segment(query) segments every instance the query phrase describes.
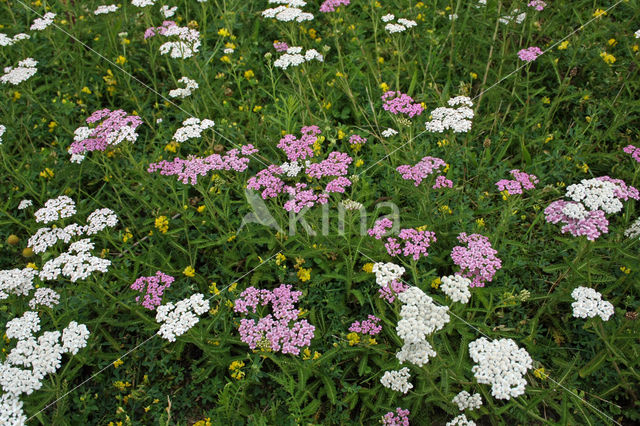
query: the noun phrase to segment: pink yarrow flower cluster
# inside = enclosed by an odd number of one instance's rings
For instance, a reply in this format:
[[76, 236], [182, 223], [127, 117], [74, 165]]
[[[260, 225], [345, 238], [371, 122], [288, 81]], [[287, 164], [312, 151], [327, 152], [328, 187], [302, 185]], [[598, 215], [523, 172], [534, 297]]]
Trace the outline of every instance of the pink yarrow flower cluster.
[[350, 4], [350, 0], [325, 0], [321, 5], [319, 11], [325, 13], [332, 12], [336, 11], [337, 8], [342, 5], [346, 5], [345, 6]]
[[628, 145], [622, 150], [626, 153], [631, 155], [633, 159], [637, 161], [638, 162], [640, 162], [640, 148], [636, 147], [633, 145]]
[[289, 48], [288, 44], [285, 42], [274, 42], [273, 45], [274, 49], [279, 52], [286, 52]]
[[249, 314], [249, 310], [256, 314], [258, 305], [264, 306], [271, 305], [272, 312], [258, 320], [242, 318], [239, 328], [241, 340], [253, 350], [259, 345], [263, 347], [267, 346], [275, 352], [280, 351], [284, 354], [290, 353], [295, 355], [299, 354], [301, 348], [309, 345], [314, 335], [315, 327], [308, 323], [305, 319], [299, 320], [300, 310], [294, 306], [303, 293], [299, 291], [291, 291], [291, 285], [282, 284], [272, 291], [250, 287], [243, 291], [240, 296], [234, 303], [234, 311], [238, 313]]
[[393, 410], [389, 412], [382, 417], [381, 423], [386, 426], [409, 426], [410, 424], [408, 416], [410, 415], [410, 411], [399, 407], [398, 406], [394, 414]]
[[[328, 154], [326, 159], [316, 162], [311, 162], [314, 152], [312, 147], [321, 131], [317, 126], [308, 126], [301, 129], [302, 135], [300, 139], [290, 134], [284, 136], [277, 146], [285, 152], [289, 161], [279, 166], [272, 165], [262, 170], [248, 180], [247, 188], [261, 191], [261, 197], [265, 199], [274, 198], [281, 194], [289, 194], [290, 198], [283, 206], [284, 210], [298, 212], [303, 209], [312, 207], [316, 204], [327, 204], [330, 193], [344, 193], [346, 188], [352, 185], [351, 180], [347, 178], [348, 168], [353, 160], [348, 154], [335, 151]], [[331, 178], [322, 191], [318, 190], [304, 182], [294, 182], [303, 169], [308, 177], [318, 180], [325, 178]], [[285, 181], [295, 180], [290, 184]]]
[[402, 255], [406, 257], [411, 256], [415, 261], [419, 260], [421, 256], [426, 257], [428, 256], [428, 249], [432, 243], [436, 242], [437, 240], [434, 232], [418, 230], [408, 228], [410, 229], [401, 229], [398, 235], [400, 242], [395, 238], [391, 237], [387, 238], [387, 242], [385, 246], [389, 255], [396, 256]]
[[383, 218], [375, 222], [373, 228], [368, 230], [368, 234], [373, 237], [379, 240], [386, 234], [387, 230], [392, 228], [393, 224], [391, 220], [387, 218]]
[[246, 170], [248, 166], [249, 160], [248, 156], [259, 151], [250, 144], [239, 147], [240, 149], [234, 149], [227, 151], [225, 155], [213, 154], [206, 157], [199, 157], [191, 156], [186, 159], [182, 159], [177, 157], [172, 161], [163, 160], [159, 162], [150, 164], [147, 171], [151, 173], [159, 171], [161, 175], [171, 176], [176, 175], [181, 182], [185, 184], [197, 185], [198, 176], [205, 176], [209, 171], [216, 170], [233, 170], [239, 172]]
[[539, 180], [535, 175], [525, 173], [515, 169], [510, 171], [511, 175], [515, 178], [512, 180], [503, 179], [495, 183], [497, 184], [499, 191], [507, 191], [509, 195], [522, 194], [524, 189], [529, 190], [534, 189]]
[[409, 96], [398, 91], [387, 91], [382, 95], [383, 109], [390, 112], [395, 115], [402, 113], [407, 115], [411, 118], [421, 114], [424, 110], [420, 103], [414, 103], [414, 99]]
[[[158, 306], [162, 305], [162, 297], [164, 292], [173, 282], [176, 278], [158, 271], [155, 276], [145, 277], [143, 276], [138, 278], [129, 288], [133, 289], [145, 294], [142, 303], [141, 301], [142, 306], [150, 310], [154, 310]], [[140, 302], [140, 296], [136, 296], [136, 302]]]
[[537, 59], [537, 57], [543, 53], [541, 49], [538, 47], [535, 46], [524, 49], [521, 49], [518, 53], [519, 58], [523, 61], [527, 62], [531, 62]]
[[[401, 165], [396, 169], [401, 175], [404, 180], [413, 180], [415, 185], [418, 186], [422, 181], [424, 179], [440, 170], [440, 168], [445, 168], [446, 164], [442, 159], [434, 157], [426, 156], [414, 166], [406, 165]], [[452, 181], [443, 176], [438, 176], [435, 183], [432, 188], [435, 189], [445, 187], [451, 188], [453, 185]]]
[[608, 226], [609, 222], [602, 210], [589, 211], [585, 210], [581, 203], [570, 201], [558, 200], [551, 203], [544, 211], [546, 221], [553, 224], [560, 222], [564, 223], [561, 229], [562, 233], [569, 233], [574, 236], [586, 236], [588, 240], [595, 241], [602, 233], [608, 233]]
[[97, 126], [92, 129], [86, 127], [82, 127], [76, 130], [76, 135], [81, 134], [84, 138], [77, 138], [71, 145], [69, 150], [71, 154], [81, 154], [91, 151], [105, 151], [108, 146], [116, 145], [124, 140], [135, 141], [138, 135], [134, 130], [142, 123], [142, 119], [135, 115], [128, 115], [124, 110], [115, 110], [104, 109], [96, 111], [87, 118], [86, 122], [91, 125], [100, 122]]
[[534, 8], [538, 11], [542, 11], [547, 5], [544, 1], [540, 0], [533, 0], [528, 3], [528, 6]]
[[367, 141], [367, 139], [359, 135], [355, 134], [351, 136], [350, 135], [349, 142], [351, 144], [359, 144], [364, 145]]
[[409, 287], [408, 285], [400, 281], [394, 280], [389, 283], [389, 284], [381, 286], [379, 289], [379, 297], [386, 300], [390, 303], [393, 303], [397, 295], [406, 291]]
[[470, 287], [484, 287], [486, 282], [491, 282], [497, 270], [501, 269], [502, 265], [501, 259], [496, 257], [497, 251], [493, 249], [487, 237], [479, 234], [474, 234], [468, 235], [463, 232], [457, 237], [460, 242], [466, 244], [466, 246], [457, 246], [452, 249], [451, 255], [453, 262], [461, 268], [461, 271], [457, 273], [472, 280]]
[[371, 336], [374, 336], [380, 333], [382, 329], [382, 326], [378, 324], [381, 319], [373, 315], [368, 315], [368, 319], [361, 322], [359, 321], [355, 321], [349, 326], [349, 331], [362, 334], [367, 334]]

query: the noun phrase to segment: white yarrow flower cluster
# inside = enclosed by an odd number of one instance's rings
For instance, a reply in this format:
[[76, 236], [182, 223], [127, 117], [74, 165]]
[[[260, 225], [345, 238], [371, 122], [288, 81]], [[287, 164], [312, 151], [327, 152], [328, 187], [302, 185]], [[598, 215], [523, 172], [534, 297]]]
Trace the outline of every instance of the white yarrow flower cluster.
[[453, 398], [452, 402], [458, 405], [459, 410], [463, 411], [467, 409], [472, 410], [480, 408], [482, 405], [482, 399], [480, 394], [476, 392], [473, 396], [468, 391], [463, 390]]
[[392, 390], [406, 394], [409, 390], [413, 388], [413, 384], [408, 381], [411, 377], [409, 371], [410, 370], [406, 367], [401, 368], [403, 369], [397, 370], [386, 371], [382, 377], [380, 381], [382, 385]]
[[634, 221], [628, 229], [624, 231], [624, 236], [628, 238], [636, 238], [640, 237], [640, 217]]
[[382, 131], [382, 136], [386, 138], [388, 138], [397, 134], [399, 133], [395, 130], [391, 128], [387, 128], [386, 130]]
[[177, 25], [174, 25], [167, 28], [161, 35], [165, 37], [177, 37], [179, 40], [166, 42], [160, 46], [159, 50], [162, 55], [168, 54], [173, 58], [187, 58], [191, 57], [198, 52], [201, 44], [200, 38], [200, 34], [197, 30], [186, 27], [181, 27]]
[[40, 330], [40, 320], [37, 312], [31, 311], [27, 311], [20, 317], [14, 318], [6, 323], [6, 334], [7, 338], [12, 339], [25, 340]]
[[314, 15], [308, 12], [304, 12], [301, 8], [305, 6], [307, 2], [300, 0], [269, 0], [269, 4], [280, 4], [280, 6], [267, 9], [262, 12], [262, 16], [266, 18], [272, 18], [282, 22], [289, 22], [293, 21], [300, 22], [314, 20]]
[[286, 53], [281, 56], [274, 62], [274, 66], [278, 68], [286, 69], [290, 66], [298, 66], [304, 62], [308, 62], [315, 59], [321, 62], [324, 62], [324, 57], [318, 52], [314, 49], [308, 49], [303, 56], [302, 52], [302, 47], [298, 47], [294, 46], [288, 48]]
[[395, 33], [402, 32], [417, 25], [416, 21], [406, 19], [402, 18], [397, 19], [396, 23], [391, 23], [396, 17], [392, 14], [388, 14], [381, 17], [381, 19], [384, 23], [388, 23], [385, 26], [385, 30], [391, 33]]
[[10, 46], [21, 40], [27, 39], [31, 39], [29, 35], [24, 33], [19, 33], [12, 37], [10, 37], [3, 33], [0, 33], [0, 46]]
[[131, 3], [133, 5], [137, 7], [142, 7], [151, 6], [155, 4], [156, 0], [132, 0]]
[[476, 426], [476, 423], [472, 420], [467, 419], [465, 414], [461, 414], [450, 421], [446, 423], [446, 426]]
[[363, 205], [360, 203], [350, 199], [346, 199], [348, 200], [342, 200], [341, 203], [342, 207], [346, 210], [352, 211], [357, 210], [363, 209]]
[[175, 341], [177, 336], [184, 334], [196, 324], [199, 320], [198, 315], [202, 315], [209, 310], [209, 301], [204, 299], [204, 296], [200, 293], [195, 293], [190, 298], [179, 301], [175, 305], [171, 302], [161, 306], [156, 309], [156, 322], [163, 324], [158, 331], [159, 335], [171, 342]]
[[177, 97], [184, 98], [190, 96], [199, 86], [197, 82], [184, 76], [178, 80], [178, 83], [184, 84], [185, 87], [181, 88], [174, 89], [169, 92], [169, 96], [173, 98]]
[[401, 362], [408, 361], [421, 367], [437, 354], [426, 340], [427, 336], [443, 328], [450, 320], [447, 306], [437, 306], [430, 297], [417, 287], [412, 286], [397, 296], [403, 304], [400, 313], [401, 318], [398, 322], [396, 328], [397, 335], [404, 341], [402, 349], [395, 355]]
[[63, 350], [73, 355], [75, 355], [81, 348], [85, 347], [90, 333], [84, 324], [79, 324], [75, 321], [71, 321], [68, 326], [64, 329], [62, 334]]
[[282, 164], [279, 166], [280, 168], [284, 173], [287, 177], [295, 177], [303, 170], [304, 166], [297, 161], [292, 161], [290, 162], [286, 162]]
[[458, 275], [453, 275], [451, 276], [445, 276], [441, 278], [441, 290], [454, 302], [459, 302], [465, 304], [469, 301], [471, 294], [469, 290], [471, 282], [471, 279]]
[[498, 399], [508, 399], [522, 395], [525, 391], [526, 381], [524, 377], [528, 369], [532, 368], [532, 360], [525, 348], [518, 348], [517, 344], [511, 339], [502, 339], [490, 341], [483, 337], [469, 343], [469, 352], [470, 356], [476, 364], [471, 368], [478, 383], [492, 385], [492, 396]]
[[84, 233], [88, 235], [93, 235], [100, 231], [101, 231], [108, 227], [113, 227], [117, 225], [118, 221], [117, 215], [110, 209], [106, 208], [94, 210], [88, 217], [87, 220], [87, 225], [83, 229]]
[[464, 133], [471, 130], [474, 113], [471, 108], [473, 104], [470, 98], [463, 96], [460, 96], [449, 99], [448, 104], [452, 107], [459, 106], [456, 108], [440, 107], [433, 110], [430, 114], [431, 121], [426, 122], [426, 130], [430, 132], [443, 132], [450, 129], [457, 133]]
[[51, 12], [48, 12], [40, 18], [36, 18], [30, 28], [30, 30], [35, 31], [42, 31], [48, 27], [52, 24], [56, 14]]
[[582, 204], [592, 211], [597, 210], [601, 210], [609, 214], [617, 213], [622, 210], [623, 204], [616, 195], [619, 186], [612, 182], [594, 178], [592, 179], [584, 179], [578, 184], [573, 184], [567, 187], [566, 192], [566, 196], [577, 202]]
[[22, 199], [18, 206], [18, 210], [23, 210], [33, 205], [33, 201], [29, 199]]
[[177, 142], [181, 143], [191, 139], [200, 138], [203, 131], [212, 127], [215, 125], [214, 121], [209, 119], [200, 120], [200, 119], [192, 117], [187, 119], [183, 121], [182, 126], [174, 132], [173, 139]]
[[10, 294], [19, 295], [27, 295], [34, 287], [33, 280], [37, 274], [37, 271], [31, 268], [27, 268], [19, 269], [15, 268], [10, 270], [0, 270], [0, 300], [7, 299]]
[[508, 24], [512, 22], [515, 22], [516, 24], [520, 24], [525, 20], [526, 16], [526, 12], [519, 13], [519, 9], [515, 9], [512, 14], [503, 16], [504, 17], [499, 18], [499, 22], [503, 24]]
[[4, 393], [0, 398], [0, 424], [4, 425], [21, 426], [26, 425], [27, 417], [23, 411], [23, 403], [15, 394], [9, 393]]
[[73, 216], [76, 212], [75, 204], [70, 197], [63, 195], [54, 199], [50, 199], [45, 202], [45, 206], [35, 212], [36, 222], [46, 224], [56, 220]]
[[40, 280], [53, 280], [62, 275], [68, 278], [73, 282], [86, 278], [96, 271], [106, 273], [111, 264], [110, 260], [97, 257], [90, 254], [90, 250], [94, 249], [94, 244], [88, 239], [83, 239], [71, 244], [66, 252], [57, 257], [46, 262], [43, 266], [39, 274]]
[[640, 38], [640, 29], [638, 30], [634, 33], [635, 38], [638, 38], [636, 39]]
[[45, 287], [39, 287], [35, 292], [32, 298], [29, 302], [29, 307], [35, 310], [39, 306], [44, 306], [52, 308], [59, 303], [60, 295], [52, 289]]
[[572, 303], [573, 316], [577, 318], [588, 318], [595, 317], [596, 315], [600, 316], [603, 321], [607, 321], [614, 313], [614, 307], [610, 302], [603, 300], [601, 294], [595, 290], [587, 287], [579, 286], [572, 291], [571, 296], [576, 301]]
[[168, 5], [163, 5], [161, 8], [161, 12], [165, 18], [168, 18], [173, 17], [177, 9], [177, 6], [172, 7], [166, 6]]
[[18, 63], [18, 66], [14, 68], [9, 66], [4, 68], [4, 75], [0, 77], [0, 81], [4, 84], [10, 83], [16, 85], [22, 82], [27, 80], [36, 74], [37, 70], [36, 66], [38, 62], [31, 58], [26, 58]]
[[118, 6], [114, 4], [110, 5], [102, 5], [97, 8], [94, 12], [94, 15], [98, 15], [112, 13], [118, 10]]
[[0, 125], [0, 144], [2, 144], [2, 137], [6, 130], [6, 127], [4, 125]]
[[390, 262], [388, 263], [377, 262], [373, 266], [372, 271], [376, 277], [376, 283], [382, 287], [387, 286], [393, 281], [397, 281], [400, 280], [405, 271], [405, 268], [399, 265]]

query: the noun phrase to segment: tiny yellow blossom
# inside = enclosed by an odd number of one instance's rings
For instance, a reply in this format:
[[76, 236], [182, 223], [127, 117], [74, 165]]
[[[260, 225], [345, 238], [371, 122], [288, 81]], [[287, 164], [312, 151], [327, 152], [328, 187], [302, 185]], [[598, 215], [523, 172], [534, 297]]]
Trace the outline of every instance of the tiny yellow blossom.
[[367, 273], [372, 273], [373, 268], [374, 264], [370, 262], [363, 265], [362, 270]]
[[125, 61], [126, 63], [126, 58], [124, 56], [120, 55], [116, 60], [116, 64], [120, 65], [124, 65]]
[[550, 104], [551, 102], [550, 98], [546, 96], [542, 99], [543, 104]]
[[605, 52], [601, 52], [600, 56], [601, 56], [605, 63], [609, 64], [610, 65], [614, 63], [615, 63], [616, 59], [614, 56]]
[[350, 346], [353, 346], [359, 343], [360, 341], [360, 336], [357, 334], [359, 333], [352, 332], [348, 334], [347, 335], [348, 342]]
[[280, 266], [282, 263], [282, 262], [286, 261], [286, 256], [279, 252], [276, 256], [276, 265]]
[[623, 273], [628, 274], [630, 274], [631, 270], [628, 268], [624, 266], [623, 265], [620, 269]]
[[311, 268], [307, 268], [307, 269], [300, 267], [297, 272], [297, 277], [299, 278], [301, 282], [305, 282], [309, 280], [310, 280], [311, 274]]
[[437, 277], [431, 281], [431, 287], [435, 289], [438, 289], [441, 283], [441, 278]]
[[195, 270], [192, 266], [188, 266], [183, 270], [183, 274], [188, 277], [192, 277], [195, 276]]
[[480, 218], [476, 219], [476, 225], [479, 227], [483, 227], [485, 226], [485, 222], [483, 218]]
[[566, 50], [569, 45], [569, 41], [567, 40], [566, 40], [559, 44], [557, 49], [560, 50]]
[[21, 93], [17, 91], [14, 91], [12, 100], [15, 102], [16, 101], [20, 99], [21, 97]]
[[361, 159], [359, 159], [354, 163], [355, 167], [361, 167], [364, 163], [365, 162]]
[[113, 362], [114, 368], [117, 368], [123, 364], [124, 364], [124, 360], [123, 362], [120, 358], [118, 359], [117, 360]]
[[253, 112], [257, 112], [256, 113], [262, 110], [263, 107], [259, 105], [256, 105], [255, 107], [254, 105]]
[[389, 86], [384, 82], [383, 82], [378, 86], [385, 92], [389, 91]]
[[46, 168], [38, 174], [40, 175], [38, 176], [48, 179], [50, 179], [54, 177], [54, 173], [52, 169], [48, 168]]
[[616, 42], [615, 38], [612, 38], [608, 40], [608, 44], [611, 46], [615, 46], [617, 44], [617, 40]]
[[206, 206], [205, 205], [201, 205], [197, 207], [197, 211], [198, 213], [202, 213], [206, 208]]
[[227, 37], [231, 35], [231, 33], [225, 28], [220, 28], [217, 33], [221, 36], [223, 37]]
[[229, 57], [230, 56], [225, 55], [221, 57], [220, 60], [225, 63], [231, 63], [231, 61]]
[[607, 12], [603, 10], [598, 8], [599, 9], [596, 9], [592, 16], [598, 18], [602, 17], [607, 15]]
[[168, 231], [169, 223], [168, 218], [165, 216], [160, 216], [155, 219], [155, 226], [160, 232], [164, 234]]
[[546, 379], [547, 377], [547, 373], [546, 375], [544, 367], [542, 367], [535, 370], [534, 371], [534, 376], [539, 379]]
[[477, 73], [473, 72], [470, 72], [470, 76], [473, 80], [477, 79], [478, 76]]
[[255, 75], [253, 71], [252, 70], [248, 70], [244, 72], [244, 76], [246, 79], [250, 79], [254, 77]]

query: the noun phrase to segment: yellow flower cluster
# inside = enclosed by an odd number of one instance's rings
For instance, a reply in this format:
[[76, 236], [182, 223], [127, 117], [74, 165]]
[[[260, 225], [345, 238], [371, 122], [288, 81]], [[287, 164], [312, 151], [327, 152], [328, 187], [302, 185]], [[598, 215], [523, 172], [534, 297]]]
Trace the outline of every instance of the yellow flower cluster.
[[245, 373], [240, 369], [246, 365], [243, 361], [234, 361], [230, 364], [229, 369], [231, 372], [231, 377], [237, 380], [240, 380], [245, 377]]

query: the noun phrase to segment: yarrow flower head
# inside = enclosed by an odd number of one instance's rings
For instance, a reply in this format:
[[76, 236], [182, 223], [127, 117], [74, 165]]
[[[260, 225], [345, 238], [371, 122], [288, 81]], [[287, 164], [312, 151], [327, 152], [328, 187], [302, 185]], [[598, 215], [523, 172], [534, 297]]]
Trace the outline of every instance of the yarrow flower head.
[[541, 55], [543, 53], [541, 49], [538, 47], [534, 46], [525, 49], [521, 49], [518, 53], [519, 58], [523, 61], [527, 62], [531, 62], [537, 59], [537, 57]]
[[465, 246], [457, 246], [452, 249], [451, 256], [455, 264], [459, 266], [462, 270], [457, 274], [473, 279], [469, 287], [484, 287], [486, 282], [491, 282], [495, 274], [502, 266], [501, 259], [496, 257], [497, 251], [493, 249], [487, 237], [479, 234], [474, 234], [468, 235], [463, 232], [458, 237], [458, 241], [467, 245]]
[[175, 305], [171, 302], [156, 308], [156, 322], [161, 324], [158, 334], [169, 341], [174, 342], [177, 336], [184, 334], [199, 322], [199, 316], [207, 312], [210, 308], [209, 301], [204, 299], [204, 295], [200, 293], [196, 293], [189, 298], [178, 301]]
[[542, 11], [547, 5], [544, 1], [540, 0], [532, 0], [528, 3], [528, 7], [530, 7], [534, 8], [538, 11]]
[[308, 62], [312, 60], [316, 60], [320, 62], [324, 62], [324, 57], [318, 52], [314, 49], [310, 49], [305, 52], [303, 56], [302, 52], [302, 47], [288, 47], [285, 54], [281, 56], [274, 62], [274, 66], [277, 68], [287, 69], [290, 66], [298, 66], [304, 62]]
[[473, 396], [468, 391], [463, 390], [454, 397], [452, 401], [454, 403], [457, 405], [460, 411], [463, 411], [467, 409], [472, 410], [479, 409], [482, 405], [482, 399], [480, 394], [476, 392]]
[[361, 322], [359, 321], [355, 321], [350, 325], [349, 330], [351, 332], [363, 334], [373, 336], [379, 334], [382, 329], [382, 325], [379, 325], [380, 320], [381, 319], [373, 315], [368, 315], [368, 319]]
[[47, 12], [40, 18], [36, 18], [32, 24], [30, 28], [31, 31], [41, 31], [45, 29], [52, 24], [56, 14], [51, 12]]
[[406, 394], [409, 390], [413, 388], [413, 384], [408, 381], [411, 377], [409, 371], [410, 370], [406, 367], [401, 368], [403, 369], [397, 370], [386, 371], [383, 375], [380, 381], [382, 385], [388, 388], [401, 393]]
[[398, 91], [387, 91], [382, 95], [383, 109], [395, 115], [402, 114], [406, 114], [411, 118], [421, 114], [424, 110], [420, 103], [414, 103], [414, 99], [409, 96]]
[[430, 113], [431, 121], [426, 122], [426, 131], [440, 133], [450, 129], [455, 133], [465, 133], [471, 130], [474, 112], [471, 108], [473, 104], [470, 98], [463, 96], [458, 96], [448, 100], [448, 106], [458, 108], [438, 107]]
[[302, 0], [269, 0], [269, 4], [280, 4], [280, 6], [267, 9], [262, 12], [262, 17], [275, 19], [282, 22], [289, 22], [293, 21], [300, 22], [314, 20], [314, 15], [308, 12], [304, 12], [301, 8], [305, 6], [306, 2]]
[[28, 34], [22, 33], [17, 34], [12, 37], [8, 37], [6, 34], [0, 33], [0, 46], [10, 46], [21, 40], [29, 39], [31, 38]]
[[[637, 161], [638, 162], [640, 162], [640, 148], [636, 147], [633, 145], [628, 145], [622, 150], [626, 153], [631, 155], [633, 159]], [[1, 137], [1, 133], [0, 131], [0, 135]]]
[[246, 288], [234, 303], [234, 311], [238, 313], [249, 314], [249, 310], [257, 314], [258, 305], [265, 306], [271, 305], [271, 312], [258, 320], [243, 318], [240, 323], [239, 330], [241, 340], [249, 345], [253, 351], [258, 345], [265, 346], [270, 350], [276, 352], [280, 351], [285, 354], [299, 355], [301, 348], [309, 345], [314, 335], [315, 327], [308, 323], [306, 319], [299, 320], [300, 310], [294, 307], [303, 293], [299, 291], [291, 291], [291, 285], [282, 284], [272, 291], [264, 289], [260, 290], [253, 287]]
[[[162, 297], [165, 290], [172, 284], [175, 279], [173, 276], [166, 275], [160, 271], [157, 271], [155, 276], [145, 277], [143, 276], [138, 278], [130, 287], [132, 289], [144, 294], [144, 298], [141, 302], [142, 306], [150, 310], [154, 310], [158, 306], [162, 305]], [[137, 296], [135, 301], [140, 303], [140, 296]]]
[[350, 0], [325, 0], [321, 5], [319, 9], [320, 12], [326, 13], [331, 12], [335, 12], [338, 7], [342, 5], [346, 5], [345, 6], [350, 4]]
[[14, 68], [10, 66], [4, 68], [4, 75], [0, 77], [0, 82], [4, 84], [10, 83], [14, 85], [17, 85], [22, 82], [27, 80], [36, 74], [37, 70], [36, 66], [38, 62], [31, 58], [26, 58], [18, 63], [18, 66]]
[[88, 124], [92, 125], [99, 122], [94, 128], [84, 127], [76, 128], [74, 141], [71, 145], [69, 150], [71, 154], [78, 154], [82, 155], [87, 152], [98, 150], [105, 151], [108, 147], [117, 145], [125, 140], [134, 143], [137, 139], [138, 135], [135, 131], [138, 126], [142, 123], [142, 119], [136, 115], [128, 115], [124, 110], [114, 110], [104, 109], [96, 111], [85, 120]]
[[382, 17], [382, 21], [387, 23], [385, 26], [385, 30], [391, 34], [396, 33], [403, 32], [408, 29], [416, 26], [417, 22], [413, 20], [410, 20], [402, 18], [397, 19], [396, 23], [391, 23], [392, 20], [395, 19], [395, 15], [389, 14]]
[[389, 412], [382, 417], [381, 421], [384, 426], [409, 426], [409, 419], [410, 411], [399, 407], [397, 407], [395, 413], [392, 411]]
[[160, 27], [151, 27], [146, 30], [144, 36], [145, 39], [159, 35], [173, 40], [166, 42], [160, 46], [159, 50], [162, 55], [168, 54], [173, 58], [189, 58], [199, 51], [201, 43], [200, 38], [200, 34], [196, 29], [178, 26], [175, 21], [164, 21]]
[[2, 144], [2, 137], [6, 130], [6, 126], [2, 125], [0, 125], [0, 144]]
[[639, 216], [632, 224], [624, 233], [624, 236], [628, 238], [636, 238], [640, 237], [640, 218]]
[[573, 316], [577, 318], [591, 318], [599, 315], [603, 321], [607, 321], [614, 313], [614, 307], [610, 302], [603, 300], [600, 293], [590, 288], [579, 286], [572, 291], [571, 296], [575, 300], [572, 304]]
[[526, 383], [524, 376], [528, 369], [532, 368], [532, 360], [525, 348], [519, 348], [512, 339], [501, 339], [490, 341], [483, 337], [469, 343], [469, 355], [476, 364], [471, 368], [478, 383], [492, 385], [491, 393], [496, 399], [510, 399], [524, 394]]
[[525, 173], [515, 169], [510, 171], [511, 175], [515, 178], [512, 180], [503, 179], [495, 183], [497, 184], [499, 191], [507, 191], [509, 195], [521, 194], [523, 193], [523, 189], [528, 190], [534, 189], [539, 180], [535, 175]]
[[187, 119], [182, 122], [182, 127], [178, 128], [174, 134], [173, 139], [177, 142], [181, 143], [185, 142], [190, 139], [200, 138], [204, 130], [214, 127], [215, 123], [213, 120], [207, 119], [202, 120], [192, 117]]
[[441, 290], [454, 302], [460, 302], [464, 304], [468, 303], [471, 295], [469, 288], [471, 284], [471, 279], [458, 275], [453, 275], [451, 276], [446, 276], [441, 278]]
[[574, 236], [585, 236], [588, 240], [593, 241], [599, 237], [602, 233], [608, 233], [608, 228], [609, 222], [605, 216], [604, 212], [600, 210], [589, 211], [580, 203], [561, 200], [558, 200], [551, 203], [544, 211], [546, 222], [554, 224], [560, 222], [564, 223], [561, 229], [562, 234], [568, 232]]
[[[420, 257], [427, 257], [428, 255], [427, 249], [429, 248], [431, 244], [437, 241], [435, 233], [431, 231], [412, 229], [401, 229], [397, 239], [392, 237], [387, 238], [387, 242], [385, 246], [389, 255], [396, 256], [402, 255], [406, 257], [410, 256], [416, 261], [420, 259]], [[398, 239], [403, 243], [398, 242]]]
[[94, 15], [98, 15], [112, 13], [118, 10], [118, 6], [114, 4], [110, 5], [102, 5], [97, 8], [94, 12]]
[[68, 196], [63, 195], [53, 199], [46, 200], [44, 207], [36, 211], [35, 214], [36, 222], [42, 223], [46, 224], [56, 220], [73, 216], [76, 212], [75, 202]]
[[396, 169], [401, 175], [404, 180], [413, 180], [416, 187], [422, 182], [422, 180], [433, 174], [446, 167], [445, 161], [439, 158], [435, 157], [426, 156], [414, 166], [408, 165], [402, 165], [396, 168]]
[[451, 420], [451, 421], [447, 422], [445, 426], [476, 426], [476, 423], [472, 420], [468, 420], [465, 414], [460, 414]]
[[184, 85], [184, 87], [171, 90], [168, 95], [173, 98], [177, 97], [181, 98], [185, 98], [191, 95], [199, 86], [197, 82], [183, 75], [177, 82]]

